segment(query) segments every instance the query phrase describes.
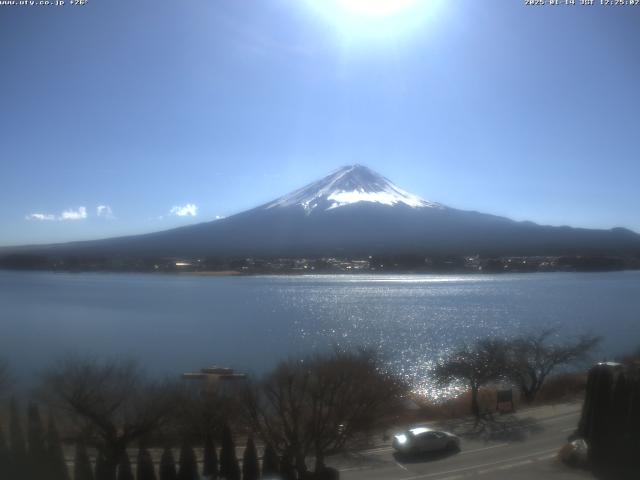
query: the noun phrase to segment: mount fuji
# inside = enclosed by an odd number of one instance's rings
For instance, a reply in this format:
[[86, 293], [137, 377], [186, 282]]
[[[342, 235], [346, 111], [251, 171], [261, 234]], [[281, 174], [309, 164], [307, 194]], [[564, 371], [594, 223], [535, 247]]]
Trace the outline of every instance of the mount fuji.
[[389, 206], [402, 205], [417, 208], [425, 207], [436, 208], [444, 208], [440, 205], [426, 200], [402, 190], [387, 179], [360, 164], [342, 168], [330, 175], [320, 180], [280, 198], [263, 207], [269, 209], [287, 207], [302, 207], [308, 214], [316, 210], [329, 210], [362, 202], [378, 204]]
[[[536, 255], [601, 254], [640, 255], [640, 235], [623, 228], [607, 230], [544, 226], [529, 222], [517, 222], [503, 217], [452, 208], [411, 194], [365, 166], [351, 165], [340, 169], [322, 179], [258, 207], [223, 219], [144, 235], [34, 247], [21, 247], [18, 251], [54, 256], [62, 255], [135, 257], [276, 256], [360, 256], [382, 254], [467, 255]], [[5, 254], [15, 249], [3, 249]]]

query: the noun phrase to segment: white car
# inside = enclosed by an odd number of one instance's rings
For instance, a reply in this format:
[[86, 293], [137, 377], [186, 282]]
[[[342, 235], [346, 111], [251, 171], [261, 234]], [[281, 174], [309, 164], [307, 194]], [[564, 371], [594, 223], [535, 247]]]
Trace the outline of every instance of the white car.
[[404, 453], [423, 453], [439, 451], [450, 449], [460, 449], [460, 438], [449, 432], [435, 430], [425, 427], [414, 427], [402, 433], [394, 435], [392, 446], [399, 452]]

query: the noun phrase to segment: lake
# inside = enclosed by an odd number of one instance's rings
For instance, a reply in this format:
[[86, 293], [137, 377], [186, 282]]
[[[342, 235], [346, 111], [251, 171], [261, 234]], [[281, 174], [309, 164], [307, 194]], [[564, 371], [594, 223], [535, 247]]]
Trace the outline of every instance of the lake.
[[177, 374], [216, 364], [256, 373], [264, 372], [281, 359], [336, 345], [342, 347], [370, 346], [379, 349], [392, 369], [413, 381], [417, 389], [426, 389], [426, 370], [433, 361], [465, 342], [488, 335], [505, 336], [556, 327], [569, 336], [587, 332], [605, 336], [598, 359], [640, 347], [640, 272], [507, 274], [501, 275], [354, 275], [209, 277], [182, 275], [93, 273], [81, 274], [0, 271], [0, 355], [8, 359], [16, 376], [27, 382], [55, 359], [70, 352], [136, 357], [153, 374]]

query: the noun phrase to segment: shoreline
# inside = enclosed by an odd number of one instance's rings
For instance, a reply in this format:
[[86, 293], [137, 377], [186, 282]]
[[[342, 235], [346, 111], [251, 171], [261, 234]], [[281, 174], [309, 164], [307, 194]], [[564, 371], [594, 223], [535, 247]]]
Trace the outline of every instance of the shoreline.
[[241, 272], [236, 271], [232, 270], [226, 270], [224, 271], [189, 271], [179, 272], [181, 271], [173, 272], [146, 272], [142, 271], [138, 272], [131, 272], [134, 273], [152, 273], [150, 274], [159, 273], [173, 275], [199, 276], [204, 277], [214, 277], [237, 276], [241, 276], [248, 275]]
[[539, 274], [560, 273], [578, 273], [585, 274], [608, 273], [639, 272], [640, 268], [583, 270], [569, 269], [522, 271], [478, 271], [474, 270], [460, 271], [453, 270], [449, 271], [394, 271], [390, 270], [386, 271], [373, 270], [361, 271], [285, 271], [245, 272], [234, 270], [171, 271], [129, 270], [87, 269], [13, 269], [0, 267], [0, 272], [17, 273], [66, 273], [81, 274], [92, 273], [107, 274], [112, 273], [129, 274], [167, 275], [205, 277], [220, 277], [243, 276], [247, 277], [264, 276], [280, 277], [285, 276], [329, 276], [340, 275], [347, 276], [382, 275], [418, 275], [441, 276], [453, 275], [474, 277], [478, 276], [495, 275]]

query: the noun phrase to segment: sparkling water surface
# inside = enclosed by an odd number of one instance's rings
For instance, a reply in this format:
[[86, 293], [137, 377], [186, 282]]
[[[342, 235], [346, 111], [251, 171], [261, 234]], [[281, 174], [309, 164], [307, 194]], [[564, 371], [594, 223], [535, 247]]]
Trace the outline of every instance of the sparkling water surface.
[[55, 359], [70, 352], [137, 357], [150, 373], [173, 375], [212, 364], [230, 366], [247, 372], [262, 373], [282, 359], [332, 347], [371, 347], [379, 350], [389, 367], [412, 382], [417, 390], [428, 390], [428, 368], [436, 360], [466, 342], [485, 336], [506, 336], [556, 327], [566, 336], [588, 332], [603, 335], [605, 340], [598, 354], [601, 358], [640, 347], [640, 272], [512, 274], [496, 275], [351, 275], [216, 277], [144, 274], [79, 274], [1, 271], [0, 276], [0, 356], [7, 358], [18, 378], [29, 379]]

